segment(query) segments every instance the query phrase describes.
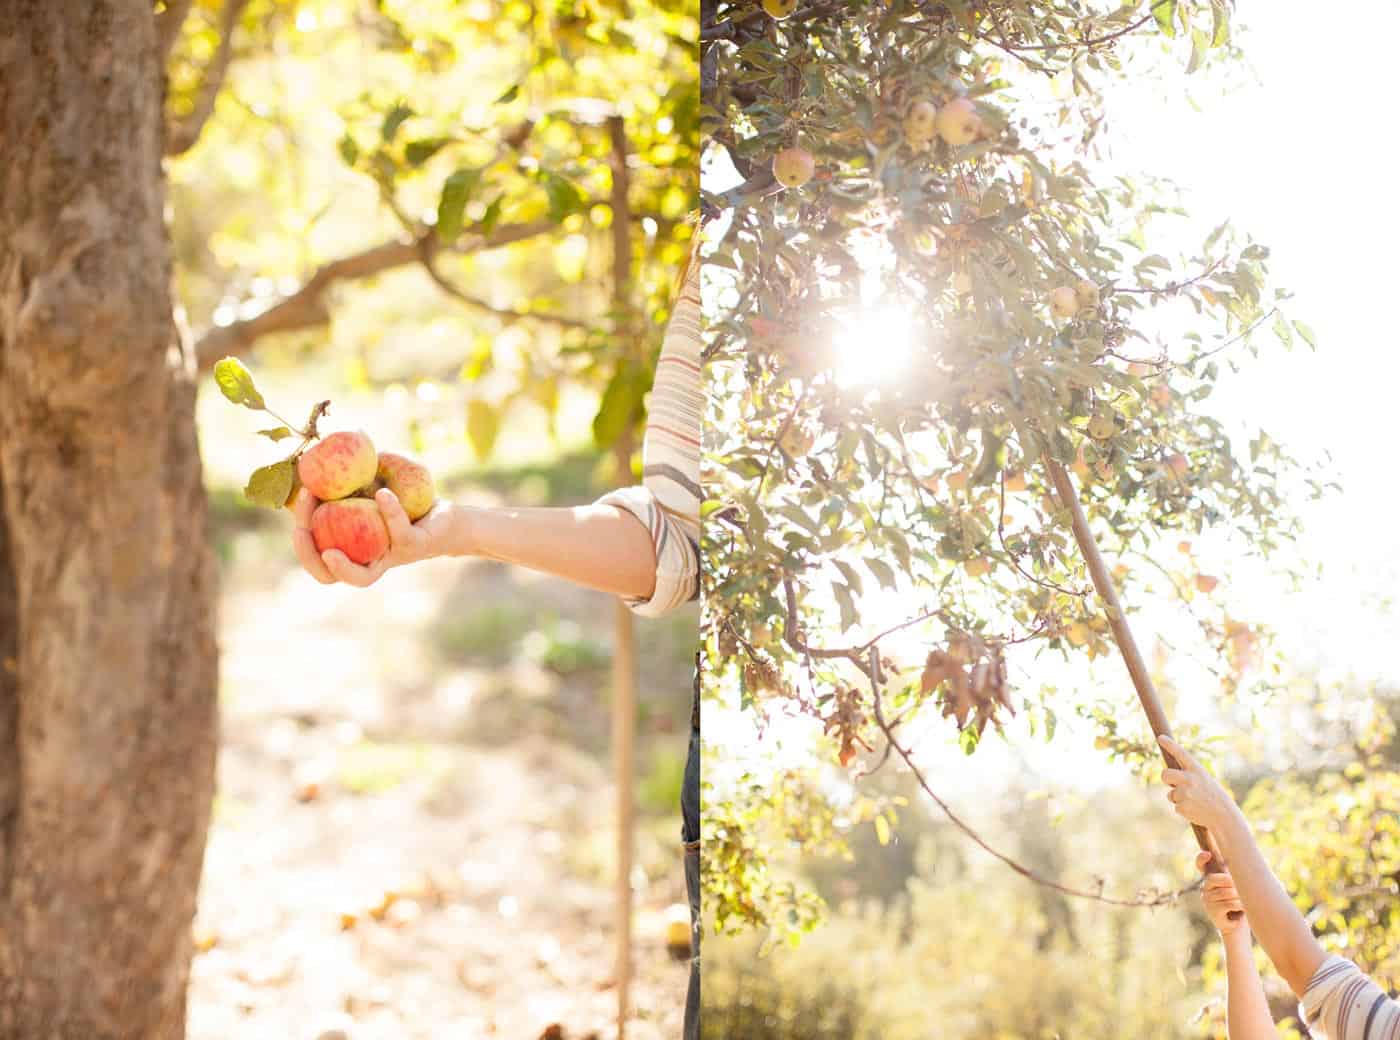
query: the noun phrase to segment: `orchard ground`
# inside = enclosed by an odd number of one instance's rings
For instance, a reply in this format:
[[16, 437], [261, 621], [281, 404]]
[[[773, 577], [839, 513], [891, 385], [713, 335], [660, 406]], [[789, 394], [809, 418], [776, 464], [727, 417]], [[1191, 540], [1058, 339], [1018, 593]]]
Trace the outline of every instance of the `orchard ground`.
[[[371, 590], [321, 586], [300, 571], [290, 551], [290, 515], [248, 507], [239, 490], [248, 471], [277, 452], [252, 434], [256, 421], [202, 388], [201, 435], [222, 577], [220, 620], [223, 730], [215, 807], [200, 896], [190, 997], [190, 1040], [315, 1036], [339, 1027], [356, 1040], [462, 1035], [534, 1038], [556, 1022], [568, 1038], [615, 1036], [612, 932], [613, 786], [610, 778], [608, 691], [612, 611], [605, 597], [487, 561], [436, 561], [392, 572]], [[457, 500], [542, 504], [584, 502], [601, 492], [587, 435], [590, 400], [563, 403], [563, 450], [546, 437], [543, 420], [523, 411], [499, 442], [491, 468], [476, 467], [458, 422], [434, 429], [449, 402], [410, 387], [339, 391], [339, 370], [321, 366], [254, 369], [270, 402], [294, 412], [327, 395], [335, 400], [324, 430], [366, 429], [384, 449], [419, 457], [432, 468], [442, 493]], [[641, 1039], [679, 1035], [687, 968], [667, 957], [662, 936], [666, 907], [684, 901], [677, 801], [685, 751], [696, 616], [688, 611], [666, 621], [639, 623], [640, 691], [634, 1019], [627, 1035]], [[414, 445], [409, 421], [421, 421], [426, 443]]]

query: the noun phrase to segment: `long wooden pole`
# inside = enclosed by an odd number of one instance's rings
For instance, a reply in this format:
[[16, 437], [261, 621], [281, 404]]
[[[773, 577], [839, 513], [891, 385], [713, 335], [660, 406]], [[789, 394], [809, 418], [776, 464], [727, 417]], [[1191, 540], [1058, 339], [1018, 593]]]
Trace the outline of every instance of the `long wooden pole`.
[[[637, 659], [634, 620], [628, 607], [619, 600], [614, 605], [614, 652], [612, 674], [612, 737], [617, 819], [617, 861], [615, 923], [615, 972], [617, 988], [617, 1038], [624, 1040], [630, 1012], [630, 990], [633, 974], [632, 951], [632, 926], [633, 906], [631, 881], [634, 859], [635, 801], [634, 791]], [[613, 114], [608, 121], [612, 158], [611, 204], [613, 236], [613, 307], [624, 350], [633, 350], [630, 311], [631, 255], [628, 148], [623, 116]], [[630, 483], [633, 440], [630, 430], [620, 438], [614, 449], [621, 482]]]
[[[1154, 734], [1160, 736], [1171, 736], [1170, 726], [1147, 667], [1123, 612], [1116, 588], [1097, 543], [1090, 529], [1071, 477], [1062, 464], [1046, 455], [1044, 464], [1060, 500], [1070, 513], [1073, 532], [1095, 587], [1106, 609], [1111, 630], [1128, 670], [1141, 704]], [[1224, 869], [1207, 829], [1193, 824], [1192, 829], [1199, 848], [1214, 854], [1206, 869], [1209, 874]], [[1176, 768], [1180, 766], [1163, 749], [1162, 756], [1168, 767]]]
[[617, 794], [617, 863], [615, 924], [616, 936], [615, 973], [617, 981], [617, 1037], [623, 1040], [630, 1012], [630, 988], [633, 974], [632, 955], [632, 886], [635, 816], [633, 781], [635, 773], [636, 657], [634, 621], [628, 607], [619, 600], [615, 604], [612, 725], [613, 762]]

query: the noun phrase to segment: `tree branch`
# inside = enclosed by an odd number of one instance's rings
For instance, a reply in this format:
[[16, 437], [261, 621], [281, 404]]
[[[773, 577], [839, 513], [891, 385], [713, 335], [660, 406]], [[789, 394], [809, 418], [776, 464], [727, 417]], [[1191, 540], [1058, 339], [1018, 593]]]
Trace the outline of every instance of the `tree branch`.
[[[766, 20], [770, 17], [762, 8], [757, 10], [708, 25], [701, 30], [701, 43], [727, 39], [733, 39], [739, 29]], [[813, 4], [784, 19], [785, 24], [799, 23], [824, 17], [842, 11], [844, 4], [829, 2]]]
[[156, 21], [162, 64], [167, 61], [185, 23], [193, 0], [168, 0], [165, 10], [156, 15]]
[[193, 110], [185, 119], [168, 126], [164, 151], [166, 156], [177, 156], [185, 153], [197, 142], [205, 125], [212, 114], [232, 58], [232, 43], [238, 20], [250, 0], [225, 0], [220, 22], [220, 38], [217, 50], [204, 75]]
[[1058, 50], [1067, 48], [1076, 49], [1090, 49], [1109, 43], [1132, 33], [1154, 19], [1158, 8], [1172, 2], [1172, 0], [1154, 0], [1147, 14], [1120, 29], [1096, 37], [1048, 44], [1013, 44], [1004, 39], [999, 40], [988, 35], [974, 32], [974, 36], [1011, 53]]
[[[302, 287], [256, 316], [206, 330], [196, 343], [196, 353], [201, 371], [209, 369], [220, 357], [245, 353], [262, 337], [274, 333], [303, 330], [328, 324], [330, 315], [325, 299], [326, 293], [337, 283], [365, 278], [432, 258], [439, 247], [434, 232], [430, 231], [415, 239], [401, 239], [387, 242], [359, 253], [330, 262], [318, 269]], [[472, 253], [492, 249], [547, 233], [557, 228], [553, 223], [540, 221], [497, 229], [488, 235], [468, 236], [453, 250], [462, 253]], [[509, 311], [509, 317], [522, 317]]]
[[497, 307], [467, 293], [449, 280], [438, 268], [432, 252], [424, 251], [420, 259], [423, 267], [430, 279], [447, 295], [469, 306], [506, 319], [530, 318], [567, 328], [587, 330], [592, 327], [588, 322], [561, 315], [536, 312], [519, 312]]
[[976, 845], [1021, 876], [1037, 884], [1069, 896], [1125, 907], [1155, 907], [1174, 903], [1184, 895], [1200, 887], [1200, 881], [1177, 890], [1166, 892], [1147, 890], [1132, 898], [1119, 898], [1104, 895], [1101, 887], [1097, 890], [1078, 888], [1044, 877], [994, 847], [932, 790], [922, 772], [914, 762], [910, 753], [894, 736], [894, 725], [885, 720], [879, 682], [873, 677], [879, 674], [878, 649], [871, 647], [869, 664], [864, 669], [871, 678], [874, 720], [889, 744], [910, 771], [919, 786], [952, 824]]

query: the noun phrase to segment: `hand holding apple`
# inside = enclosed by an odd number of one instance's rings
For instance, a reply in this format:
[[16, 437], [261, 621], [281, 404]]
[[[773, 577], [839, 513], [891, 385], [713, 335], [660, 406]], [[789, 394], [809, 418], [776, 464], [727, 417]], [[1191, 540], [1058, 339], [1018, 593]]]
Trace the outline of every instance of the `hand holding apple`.
[[[304, 570], [323, 585], [341, 582], [363, 588], [372, 584], [391, 568], [428, 559], [446, 553], [455, 510], [449, 504], [438, 502], [417, 522], [411, 521], [396, 495], [386, 487], [377, 491], [373, 499], [359, 498], [321, 504], [303, 488], [293, 504], [294, 518], [293, 547]], [[378, 555], [358, 553], [362, 538], [377, 549], [375, 520], [383, 527], [385, 542]], [[321, 512], [329, 507], [349, 507], [355, 510], [354, 525], [332, 512], [328, 519]], [[334, 542], [322, 540], [330, 526], [337, 525]], [[359, 558], [368, 555], [367, 563]]]
[[[317, 425], [329, 409], [329, 400], [316, 404], [303, 428], [296, 428], [270, 410], [245, 366], [235, 358], [225, 358], [215, 366], [215, 381], [229, 402], [271, 415], [283, 425], [257, 432], [275, 442], [299, 436], [300, 444], [288, 457], [255, 470], [245, 488], [245, 495], [252, 503], [272, 508], [295, 507], [297, 523], [293, 544], [304, 567], [321, 582], [343, 580], [360, 585], [371, 583], [390, 566], [432, 555], [428, 531], [414, 532], [413, 522], [431, 517], [436, 499], [432, 476], [424, 466], [401, 455], [377, 452], [369, 436], [361, 431], [344, 431], [322, 436]], [[378, 568], [371, 577], [367, 569]]]

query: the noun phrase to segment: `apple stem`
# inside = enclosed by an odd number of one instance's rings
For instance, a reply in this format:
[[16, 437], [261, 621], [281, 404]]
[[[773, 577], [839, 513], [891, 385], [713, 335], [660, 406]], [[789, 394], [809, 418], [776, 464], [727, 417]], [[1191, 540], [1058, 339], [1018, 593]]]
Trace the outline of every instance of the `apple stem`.
[[293, 424], [270, 409], [264, 406], [264, 411], [279, 422], [290, 429], [294, 433], [303, 437], [307, 436], [306, 431], [299, 429]]
[[317, 426], [319, 419], [328, 412], [331, 401], [325, 400], [314, 406], [305, 428], [299, 428], [264, 405], [263, 410], [297, 435], [303, 438], [303, 442], [295, 454], [299, 455], [308, 442], [319, 437]]

